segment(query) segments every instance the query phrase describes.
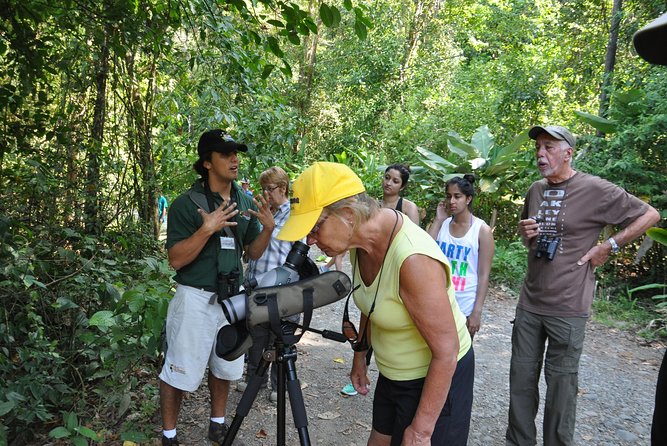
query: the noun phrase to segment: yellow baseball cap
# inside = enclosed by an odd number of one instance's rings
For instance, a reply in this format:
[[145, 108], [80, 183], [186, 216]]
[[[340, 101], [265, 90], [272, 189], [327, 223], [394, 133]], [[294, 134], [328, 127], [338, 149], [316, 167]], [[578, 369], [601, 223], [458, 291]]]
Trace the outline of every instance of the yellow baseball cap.
[[365, 187], [359, 177], [347, 166], [343, 164], [328, 162], [316, 162], [305, 170], [294, 182], [292, 187], [291, 212], [287, 221], [276, 237], [281, 240], [292, 241], [300, 240], [307, 236], [321, 215], [323, 208], [337, 201], [365, 191]]

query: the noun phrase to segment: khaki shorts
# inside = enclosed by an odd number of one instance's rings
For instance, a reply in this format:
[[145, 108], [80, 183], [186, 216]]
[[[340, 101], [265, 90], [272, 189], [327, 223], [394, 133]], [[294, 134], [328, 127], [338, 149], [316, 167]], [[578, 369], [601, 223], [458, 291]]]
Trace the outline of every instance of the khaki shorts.
[[215, 377], [224, 380], [239, 380], [242, 376], [244, 363], [243, 356], [232, 361], [227, 361], [215, 355], [215, 343], [218, 330], [228, 323], [223, 313], [221, 305], [216, 301], [212, 304], [208, 303], [213, 293], [179, 284], [175, 294], [169, 305], [166, 326], [166, 347], [165, 362], [159, 377], [162, 381], [180, 390], [191, 392], [198, 388], [204, 376], [207, 366]]

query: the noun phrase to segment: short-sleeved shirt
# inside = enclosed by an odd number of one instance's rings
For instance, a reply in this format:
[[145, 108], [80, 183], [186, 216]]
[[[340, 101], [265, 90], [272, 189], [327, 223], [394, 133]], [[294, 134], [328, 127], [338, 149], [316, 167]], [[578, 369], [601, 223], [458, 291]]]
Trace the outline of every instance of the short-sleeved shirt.
[[[471, 347], [471, 340], [466, 325], [466, 320], [457, 303], [453, 284], [451, 280], [451, 268], [447, 259], [433, 239], [406, 216], [402, 213], [403, 225], [394, 238], [386, 256], [381, 277], [379, 272], [371, 285], [365, 287], [357, 267], [353, 272], [355, 281], [361, 285], [354, 293], [355, 303], [364, 314], [368, 315], [375, 296], [376, 288], [378, 291], [374, 311], [370, 316], [372, 344], [380, 373], [387, 378], [398, 381], [404, 381], [426, 377], [432, 358], [432, 353], [403, 303], [399, 290], [400, 269], [405, 259], [416, 254], [424, 255], [434, 259], [447, 271], [448, 282], [447, 295], [453, 314], [459, 341], [459, 351], [457, 359], [461, 359]], [[352, 263], [356, 264], [356, 249], [351, 249], [350, 254]]]
[[168, 202], [165, 196], [160, 196], [158, 200], [158, 216], [162, 216], [163, 212], [168, 206]]
[[553, 260], [548, 260], [545, 255], [536, 259], [537, 237], [532, 238], [528, 254], [528, 270], [522, 288], [518, 306], [533, 313], [548, 316], [573, 317], [588, 317], [594, 293], [594, 268], [589, 261], [580, 267], [576, 262], [597, 244], [602, 229], [607, 225], [617, 225], [624, 227], [648, 211], [648, 205], [619, 187], [598, 177], [577, 171], [569, 180], [551, 185], [545, 178], [532, 184], [526, 196], [521, 218], [540, 217], [540, 234], [553, 239], [560, 238]]
[[[243, 281], [243, 272], [241, 262], [241, 253], [244, 246], [252, 243], [261, 231], [261, 227], [257, 218], [245, 212], [249, 209], [257, 210], [251, 198], [243, 192], [238, 185], [232, 182], [232, 200], [236, 202], [239, 212], [233, 219], [237, 224], [232, 230], [236, 238], [236, 249], [221, 249], [220, 234], [212, 235], [196, 259], [176, 272], [175, 281], [181, 284], [216, 292], [217, 276], [218, 272], [228, 273], [234, 270], [239, 271], [239, 284]], [[166, 246], [168, 250], [179, 242], [188, 238], [198, 230], [204, 222], [198, 211], [199, 207], [191, 197], [191, 193], [199, 194], [197, 203], [206, 203], [202, 179], [194, 183], [190, 190], [176, 198], [170, 208], [167, 231], [167, 241]], [[216, 208], [222, 204], [223, 198], [217, 193], [213, 191], [212, 195]], [[216, 272], [216, 255], [218, 259], [218, 267]], [[222, 236], [228, 237], [223, 231]]]

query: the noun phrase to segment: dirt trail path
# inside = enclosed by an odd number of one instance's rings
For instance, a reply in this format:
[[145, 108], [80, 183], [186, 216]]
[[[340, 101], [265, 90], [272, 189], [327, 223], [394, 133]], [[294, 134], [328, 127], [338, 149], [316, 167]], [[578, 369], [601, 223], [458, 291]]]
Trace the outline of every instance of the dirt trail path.
[[[643, 345], [640, 339], [629, 333], [589, 323], [580, 372], [580, 392], [577, 410], [576, 444], [607, 446], [650, 444], [650, 427], [654, 401], [655, 382], [664, 349], [660, 346]], [[312, 445], [365, 445], [371, 425], [372, 397], [345, 397], [338, 392], [347, 383], [352, 354], [350, 346], [324, 339], [317, 334], [307, 333], [298, 345], [297, 375], [301, 383], [309, 424], [308, 429]], [[475, 392], [469, 446], [504, 445], [508, 398], [508, 380], [511, 345], [511, 324], [517, 300], [502, 290], [494, 289], [488, 295], [481, 330], [475, 338], [476, 367]], [[268, 401], [269, 390], [261, 390], [248, 417], [244, 420], [237, 438], [247, 445], [276, 445], [276, 406]], [[208, 424], [208, 390], [203, 386], [185, 400], [178, 428], [182, 443], [189, 445], [206, 445], [205, 437]], [[340, 301], [316, 310], [311, 324], [313, 328], [338, 330], [345, 301]], [[299, 436], [294, 426], [288, 400], [286, 429], [288, 445], [299, 445]], [[231, 421], [241, 394], [231, 390], [227, 423]], [[371, 380], [376, 381], [377, 368], [371, 363]], [[538, 415], [538, 433], [541, 429], [542, 410]], [[346, 262], [345, 268], [349, 274], [350, 265]]]

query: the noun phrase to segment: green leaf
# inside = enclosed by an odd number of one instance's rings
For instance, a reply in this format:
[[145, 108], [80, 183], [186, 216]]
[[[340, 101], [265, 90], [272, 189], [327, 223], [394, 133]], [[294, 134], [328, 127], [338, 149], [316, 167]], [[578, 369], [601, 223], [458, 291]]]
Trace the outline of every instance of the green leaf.
[[479, 153], [476, 147], [470, 144], [465, 141], [455, 132], [449, 132], [447, 137], [448, 145], [449, 150], [465, 159], [479, 157]]
[[8, 401], [0, 403], [0, 416], [3, 416], [8, 413], [14, 408], [16, 404], [11, 401]]
[[651, 283], [653, 284], [648, 284], [633, 288], [628, 290], [629, 293], [634, 293], [638, 291], [648, 290], [649, 289], [653, 289], [666, 288], [667, 284]]
[[652, 283], [654, 284], [649, 284], [633, 288], [628, 290], [628, 296], [632, 299], [633, 294], [638, 291], [642, 291], [652, 289], [663, 289], [667, 288], [667, 284]]
[[639, 101], [643, 99], [644, 95], [643, 91], [638, 89], [631, 89], [624, 92], [618, 92], [614, 93], [613, 99], [627, 106], [628, 104]]
[[310, 30], [306, 25], [304, 22], [297, 24], [296, 29], [296, 30], [300, 35], [307, 36], [310, 34]]
[[64, 427], [60, 426], [53, 429], [49, 432], [49, 437], [57, 439], [69, 437], [72, 433]]
[[284, 62], [284, 63], [283, 67], [280, 67], [280, 69], [284, 76], [289, 78], [290, 77], [293, 75], [291, 67], [287, 62]]
[[475, 147], [480, 155], [481, 158], [488, 158], [490, 152], [494, 145], [494, 138], [491, 134], [489, 129], [487, 125], [484, 125], [477, 128], [471, 139], [471, 145]]
[[318, 28], [316, 24], [310, 17], [306, 17], [303, 21], [303, 22], [307, 28], [312, 32], [310, 33], [317, 34], [318, 32]]
[[340, 24], [341, 20], [341, 16], [340, 12], [337, 7], [331, 5], [330, 9], [332, 14], [332, 27], [336, 27]]
[[486, 193], [493, 193], [497, 191], [500, 183], [500, 179], [498, 178], [493, 179], [486, 177], [480, 179], [480, 191]]
[[357, 18], [355, 21], [354, 28], [356, 36], [357, 35], [359, 39], [364, 40], [367, 38], [368, 31], [366, 26], [362, 21]]
[[649, 237], [661, 244], [667, 246], [667, 230], [663, 228], [649, 228], [646, 233]]
[[42, 288], [46, 289], [46, 285], [43, 283], [37, 280], [34, 276], [30, 275], [27, 275], [23, 277], [23, 282], [27, 289], [33, 285], [40, 286], [38, 287]]
[[275, 55], [280, 58], [284, 58], [284, 53], [280, 48], [279, 42], [278, 41], [275, 37], [271, 36], [267, 37], [267, 42], [269, 46], [270, 51]]
[[522, 132], [514, 138], [514, 140], [508, 145], [498, 150], [496, 154], [496, 160], [501, 160], [505, 158], [515, 154], [520, 148], [524, 144], [530, 139], [527, 132]]
[[353, 6], [351, 0], [344, 0], [343, 4], [345, 9], [349, 11], [351, 11]]
[[617, 130], [617, 122], [609, 120], [605, 118], [584, 112], [579, 111], [575, 111], [575, 115], [582, 121], [590, 125], [601, 132], [607, 134], [615, 133]]
[[271, 64], [267, 64], [264, 68], [261, 75], [262, 79], [267, 79], [275, 67], [275, 65]]
[[319, 11], [320, 17], [324, 25], [328, 27], [332, 27], [334, 19], [333, 14], [331, 9], [326, 3], [322, 3], [320, 6]]
[[69, 431], [72, 431], [79, 425], [78, 416], [75, 412], [69, 412], [64, 414], [64, 419], [65, 425]]
[[300, 44], [300, 40], [297, 33], [293, 30], [291, 30], [288, 34], [288, 39], [291, 43], [295, 45], [299, 45]]
[[429, 168], [440, 172], [444, 169], [445, 170], [449, 170], [457, 166], [454, 164], [438, 155], [422, 147], [418, 146], [417, 145], [416, 149], [424, 158], [420, 159], [421, 162]]
[[80, 435], [99, 442], [100, 438], [96, 432], [89, 428], [85, 426], [80, 426], [75, 429]]
[[72, 438], [71, 441], [74, 445], [75, 446], [88, 446], [88, 442], [85, 438], [76, 436], [78, 437], [76, 437]]
[[90, 326], [107, 327], [115, 326], [116, 324], [114, 319], [113, 312], [104, 310], [103, 311], [99, 311], [92, 316], [88, 322]]
[[278, 20], [272, 19], [271, 19], [266, 22], [270, 24], [273, 26], [277, 27], [282, 28], [285, 26], [284, 23]]
[[512, 168], [516, 164], [509, 160], [503, 160], [505, 161], [496, 162], [488, 166], [484, 171], [484, 176], [496, 176]]
[[59, 297], [54, 304], [53, 307], [58, 310], [62, 310], [73, 309], [78, 308], [78, 305], [68, 298], [64, 297]]

